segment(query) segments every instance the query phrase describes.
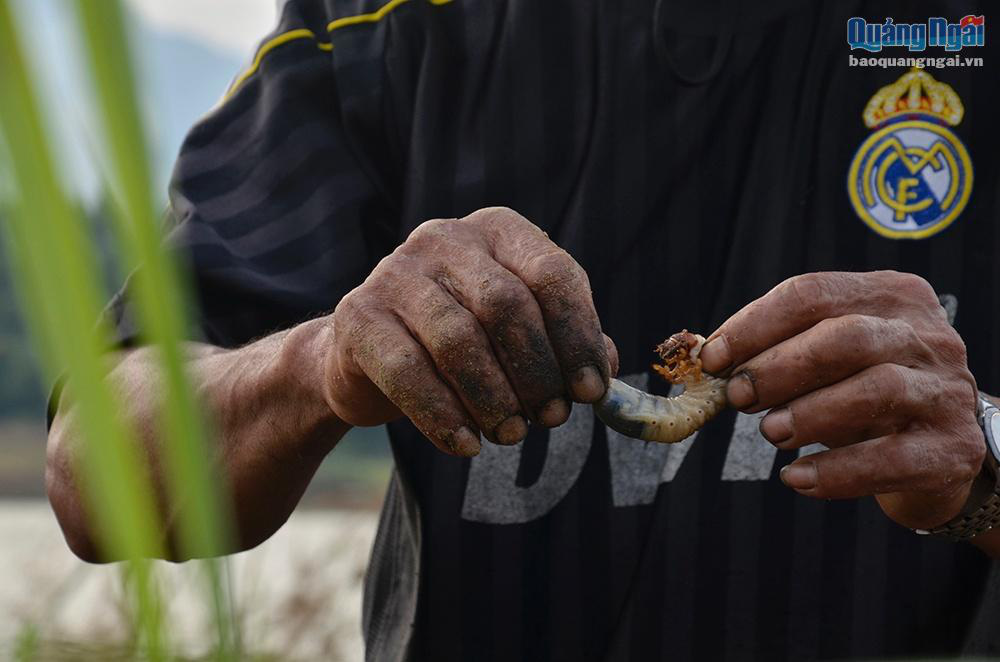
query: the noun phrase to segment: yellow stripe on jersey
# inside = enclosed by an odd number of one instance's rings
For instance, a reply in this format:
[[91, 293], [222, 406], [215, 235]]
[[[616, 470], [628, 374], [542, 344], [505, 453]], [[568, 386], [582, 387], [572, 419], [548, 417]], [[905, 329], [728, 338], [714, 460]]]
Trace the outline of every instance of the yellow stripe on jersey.
[[[274, 49], [284, 44], [295, 40], [306, 39], [312, 39], [320, 50], [330, 52], [333, 47], [333, 43], [319, 41], [316, 34], [310, 30], [303, 28], [291, 30], [278, 35], [261, 45], [256, 53], [251, 65], [236, 78], [222, 99], [223, 103], [233, 96], [240, 86], [258, 70], [264, 57]], [[332, 21], [327, 25], [327, 32], [331, 33], [338, 29], [352, 25], [378, 22], [397, 7], [410, 0], [391, 0], [374, 12], [339, 18]], [[428, 0], [432, 4], [438, 6], [450, 3], [454, 0]]]
[[289, 31], [276, 36], [260, 46], [251, 65], [236, 78], [223, 98], [223, 102], [229, 99], [245, 81], [258, 71], [264, 57], [274, 49], [288, 42], [301, 39], [313, 39], [320, 50], [331, 50], [333, 44], [316, 41], [316, 34], [310, 30], [302, 28]]

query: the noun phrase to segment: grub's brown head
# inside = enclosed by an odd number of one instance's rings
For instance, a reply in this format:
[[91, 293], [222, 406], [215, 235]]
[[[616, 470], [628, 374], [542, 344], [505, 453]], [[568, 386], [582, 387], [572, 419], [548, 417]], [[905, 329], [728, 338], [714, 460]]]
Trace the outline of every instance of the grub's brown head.
[[667, 380], [673, 383], [677, 383], [701, 378], [701, 367], [700, 360], [691, 358], [691, 352], [698, 344], [697, 336], [686, 330], [674, 334], [657, 346], [656, 351], [664, 365], [653, 365], [654, 369]]

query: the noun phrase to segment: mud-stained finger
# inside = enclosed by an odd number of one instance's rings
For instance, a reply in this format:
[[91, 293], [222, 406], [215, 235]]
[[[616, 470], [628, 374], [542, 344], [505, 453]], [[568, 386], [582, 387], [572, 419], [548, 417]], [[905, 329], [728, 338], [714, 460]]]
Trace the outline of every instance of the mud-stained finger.
[[608, 355], [611, 374], [612, 377], [617, 377], [620, 367], [620, 361], [618, 351], [616, 346], [610, 337], [602, 333], [604, 342]]
[[714, 374], [728, 374], [728, 370], [745, 362], [767, 349], [808, 329], [821, 320], [853, 314], [892, 317], [902, 310], [920, 310], [938, 317], [945, 315], [931, 286], [919, 276], [889, 271], [866, 272], [824, 272], [803, 274], [787, 279], [731, 316], [709, 337], [702, 355], [704, 369]]
[[934, 382], [919, 371], [903, 366], [887, 363], [868, 368], [843, 381], [809, 393], [793, 400], [785, 406], [772, 409], [761, 421], [760, 430], [763, 436], [780, 448], [786, 450], [802, 447], [817, 442], [832, 448], [844, 446], [887, 435], [903, 430], [913, 419], [939, 400]]
[[450, 454], [466, 457], [476, 455], [480, 451], [479, 431], [474, 420], [450, 386], [441, 377], [428, 353], [400, 322], [390, 315], [383, 315], [365, 321], [364, 342], [356, 344], [352, 357], [355, 363], [392, 403], [439, 449]]
[[852, 314], [822, 320], [811, 328], [766, 350], [735, 369], [729, 388], [729, 403], [743, 411], [754, 412], [784, 404], [807, 393], [841, 381], [865, 369], [880, 364], [923, 365], [932, 361], [932, 351], [906, 320]]
[[438, 283], [429, 279], [418, 279], [418, 283], [412, 286], [403, 301], [398, 302], [397, 312], [413, 335], [427, 351], [439, 373], [448, 383], [489, 440], [506, 445], [518, 443], [526, 437], [528, 429], [516, 394], [495, 355], [489, 339], [475, 316]]
[[982, 455], [981, 448], [977, 454], [964, 451], [964, 441], [957, 435], [943, 435], [940, 431], [920, 430], [890, 435], [802, 457], [781, 470], [780, 477], [785, 484], [802, 494], [816, 498], [839, 499], [907, 492], [943, 495], [953, 490], [966, 488], [979, 471]]
[[461, 304], [473, 314], [489, 338], [495, 354], [524, 409], [533, 420], [547, 427], [560, 426], [568, 418], [570, 409], [562, 371], [548, 338], [541, 311], [532, 293], [522, 281], [494, 260], [490, 255], [484, 253], [468, 258], [473, 262], [460, 269], [444, 265], [445, 274], [439, 279]]
[[527, 286], [537, 301], [545, 323], [547, 335], [561, 367], [565, 382], [574, 401], [594, 403], [603, 396], [610, 377], [610, 365], [592, 295], [588, 277], [580, 265], [565, 251], [552, 242], [545, 233], [517, 213], [504, 207], [479, 211], [467, 218], [482, 228], [489, 241], [493, 257]]

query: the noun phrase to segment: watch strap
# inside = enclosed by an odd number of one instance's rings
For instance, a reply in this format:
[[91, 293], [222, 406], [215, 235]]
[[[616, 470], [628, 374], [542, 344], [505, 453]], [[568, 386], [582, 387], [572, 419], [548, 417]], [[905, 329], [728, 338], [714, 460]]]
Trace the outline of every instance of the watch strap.
[[945, 524], [930, 530], [923, 530], [917, 529], [916, 533], [925, 535], [929, 534], [956, 540], [967, 540], [987, 532], [1000, 524], [1000, 495], [994, 490], [979, 507], [967, 515], [963, 514]]

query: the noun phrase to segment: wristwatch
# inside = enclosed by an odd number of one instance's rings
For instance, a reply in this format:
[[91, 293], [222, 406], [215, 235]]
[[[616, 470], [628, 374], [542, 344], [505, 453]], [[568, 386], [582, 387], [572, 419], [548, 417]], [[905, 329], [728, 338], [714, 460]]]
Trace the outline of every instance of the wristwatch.
[[1000, 524], [1000, 409], [980, 395], [977, 414], [980, 426], [983, 430], [987, 451], [982, 470], [974, 482], [968, 499], [962, 511], [949, 522], [929, 530], [915, 529], [916, 534], [933, 535], [955, 540], [966, 540], [986, 532]]

